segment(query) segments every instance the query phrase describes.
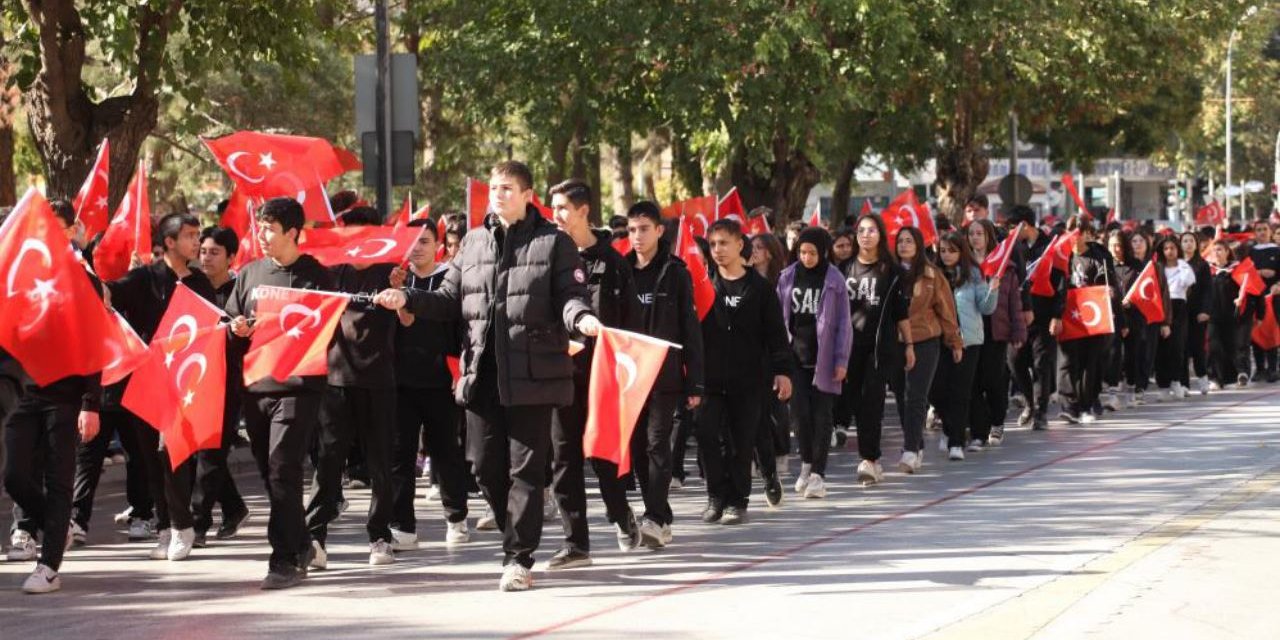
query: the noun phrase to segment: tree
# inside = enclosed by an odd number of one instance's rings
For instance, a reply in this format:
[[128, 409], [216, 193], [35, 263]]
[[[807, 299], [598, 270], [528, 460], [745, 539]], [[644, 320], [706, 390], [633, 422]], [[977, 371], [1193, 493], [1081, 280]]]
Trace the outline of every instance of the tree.
[[[6, 22], [26, 23], [20, 39], [9, 44], [19, 71], [15, 76], [24, 93], [30, 127], [43, 162], [49, 193], [59, 198], [74, 195], [86, 175], [100, 141], [111, 138], [111, 199], [113, 206], [122, 197], [144, 141], [157, 125], [162, 95], [179, 93], [199, 102], [198, 81], [213, 70], [226, 67], [239, 68], [254, 59], [287, 60], [301, 64], [299, 43], [317, 33], [316, 16], [322, 3], [299, 0], [243, 0], [231, 3], [214, 0], [185, 0], [89, 3], [79, 7], [71, 0], [28, 0], [5, 4]], [[119, 73], [113, 84], [92, 85], [87, 82], [87, 65], [102, 63]]]

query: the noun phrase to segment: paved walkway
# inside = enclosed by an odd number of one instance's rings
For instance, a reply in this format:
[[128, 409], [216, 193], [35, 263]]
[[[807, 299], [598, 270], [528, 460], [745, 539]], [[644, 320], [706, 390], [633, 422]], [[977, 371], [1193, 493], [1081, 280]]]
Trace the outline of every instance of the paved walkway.
[[[367, 507], [367, 492], [352, 492], [353, 505], [331, 534], [330, 567], [289, 592], [263, 593], [256, 588], [265, 570], [265, 502], [255, 477], [241, 476], [256, 514], [241, 539], [198, 551], [185, 563], [147, 561], [148, 544], [130, 544], [110, 525], [110, 514], [122, 508], [121, 468], [111, 467], [87, 549], [71, 551], [63, 567], [64, 591], [50, 596], [25, 596], [16, 589], [31, 565], [0, 562], [0, 638], [237, 638], [250, 636], [339, 637], [376, 633], [378, 637], [618, 637], [624, 634], [679, 638], [918, 638], [1272, 638], [1280, 624], [1280, 611], [1273, 604], [1280, 546], [1280, 384], [1131, 409], [1087, 428], [1056, 425], [1046, 433], [1011, 429], [1005, 445], [955, 464], [939, 460], [931, 435], [924, 473], [912, 478], [891, 472], [885, 484], [868, 490], [850, 483], [855, 459], [850, 447], [834, 455], [828, 499], [803, 501], [790, 492], [780, 509], [751, 508], [749, 525], [733, 528], [699, 523], [703, 486], [696, 480], [673, 496], [676, 541], [666, 551], [620, 553], [594, 493], [590, 499], [596, 565], [559, 574], [536, 570], [534, 591], [506, 595], [496, 590], [500, 549], [496, 533], [476, 533], [470, 545], [446, 550], [439, 504], [419, 500], [420, 530], [432, 541], [389, 567], [368, 567], [361, 512]], [[559, 522], [547, 526], [540, 561], [555, 551]]]

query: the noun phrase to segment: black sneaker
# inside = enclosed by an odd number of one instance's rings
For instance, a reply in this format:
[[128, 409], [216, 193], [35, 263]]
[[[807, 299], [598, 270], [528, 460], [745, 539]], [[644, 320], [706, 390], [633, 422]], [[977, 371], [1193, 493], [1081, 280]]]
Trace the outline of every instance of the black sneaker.
[[193, 548], [207, 548], [207, 533], [203, 532], [196, 532], [193, 543]]
[[225, 517], [223, 522], [215, 534], [215, 539], [224, 540], [234, 538], [237, 534], [241, 526], [246, 522], [250, 515], [250, 510], [246, 507], [239, 513], [229, 517]]
[[766, 478], [765, 487], [765, 495], [766, 503], [771, 507], [776, 507], [781, 503], [783, 496], [783, 488], [776, 473]]
[[1042, 414], [1036, 414], [1032, 424], [1032, 429], [1036, 431], [1048, 430], [1048, 423], [1046, 417]]
[[556, 570], [567, 569], [590, 566], [592, 562], [590, 555], [578, 550], [566, 548], [562, 548], [552, 556], [547, 563], [546, 570]]
[[735, 525], [740, 524], [745, 521], [745, 510], [732, 505], [724, 508], [723, 513], [718, 522], [723, 525]]
[[719, 522], [721, 520], [724, 510], [713, 502], [709, 502], [702, 513], [702, 520], [704, 523], [711, 524]]
[[299, 585], [304, 577], [304, 572], [295, 567], [281, 566], [271, 568], [262, 583], [260, 588], [263, 590], [276, 590], [287, 589]]

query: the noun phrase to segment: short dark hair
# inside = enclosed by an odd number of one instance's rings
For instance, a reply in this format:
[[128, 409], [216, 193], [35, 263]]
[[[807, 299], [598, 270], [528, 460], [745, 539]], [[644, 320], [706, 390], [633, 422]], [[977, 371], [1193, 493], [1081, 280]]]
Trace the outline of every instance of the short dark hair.
[[201, 243], [207, 240], [213, 240], [214, 243], [222, 247], [229, 256], [234, 255], [238, 252], [239, 240], [235, 232], [229, 228], [217, 226], [211, 226], [206, 228], [201, 232], [200, 239]]
[[966, 206], [971, 205], [979, 206], [984, 209], [989, 209], [989, 198], [984, 194], [975, 194], [966, 200]]
[[435, 221], [425, 217], [411, 220], [407, 226], [413, 228], [426, 228], [433, 239], [438, 242], [440, 240], [438, 236], [438, 230]]
[[563, 181], [557, 184], [550, 189], [549, 194], [552, 196], [559, 194], [564, 196], [574, 207], [579, 207], [589, 205], [591, 201], [592, 195], [591, 189], [586, 182], [575, 178]]
[[1034, 210], [1025, 205], [1015, 205], [1009, 209], [1006, 215], [1007, 224], [1015, 227], [1019, 223], [1024, 223], [1029, 226], [1034, 226], [1036, 223], [1036, 218]]
[[656, 225], [660, 226], [664, 225], [661, 214], [661, 210], [655, 202], [644, 200], [634, 204], [627, 210], [627, 219], [630, 220], [638, 218], [648, 218]]
[[627, 220], [626, 216], [620, 215], [614, 215], [609, 218], [608, 225], [610, 229], [616, 230], [621, 229], [625, 231]]
[[1096, 228], [1093, 219], [1083, 214], [1077, 214], [1072, 216], [1068, 219], [1066, 227], [1067, 231], [1078, 231], [1083, 234], [1084, 233], [1092, 234], [1096, 235]]
[[331, 210], [336, 213], [340, 213], [345, 211], [355, 205], [359, 200], [359, 196], [354, 190], [342, 190], [330, 196], [329, 201]]
[[707, 231], [706, 236], [709, 238], [712, 233], [719, 232], [726, 233], [735, 238], [745, 241], [745, 236], [743, 232], [742, 227], [736, 220], [730, 219], [720, 219], [711, 224]]
[[198, 219], [192, 214], [179, 212], [166, 215], [159, 222], [156, 228], [156, 233], [159, 240], [157, 244], [163, 246], [164, 240], [171, 239], [176, 240], [180, 234], [183, 227], [189, 226], [198, 229], [200, 228]]
[[446, 236], [451, 234], [463, 238], [467, 233], [469, 221], [467, 215], [460, 213], [447, 213], [445, 216], [445, 230]]
[[262, 206], [257, 215], [258, 221], [266, 224], [279, 223], [283, 232], [287, 233], [291, 230], [296, 230], [300, 233], [305, 224], [305, 214], [302, 206], [297, 200], [287, 197], [277, 197], [269, 200]]
[[493, 166], [490, 173], [491, 176], [504, 176], [516, 179], [524, 190], [531, 189], [533, 184], [533, 177], [530, 168], [525, 164], [521, 162], [512, 160], [508, 160], [499, 163]]
[[56, 199], [49, 203], [53, 213], [58, 217], [69, 227], [74, 225], [76, 218], [76, 212], [72, 203], [64, 199]]
[[378, 211], [372, 207], [364, 206], [358, 206], [347, 210], [338, 217], [339, 221], [345, 226], [373, 226], [380, 223], [380, 217]]

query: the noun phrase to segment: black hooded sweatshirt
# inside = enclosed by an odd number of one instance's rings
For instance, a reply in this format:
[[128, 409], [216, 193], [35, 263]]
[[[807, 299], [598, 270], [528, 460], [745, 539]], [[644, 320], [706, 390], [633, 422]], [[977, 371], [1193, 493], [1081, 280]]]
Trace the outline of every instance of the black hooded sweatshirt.
[[[413, 323], [406, 327], [397, 323], [395, 338], [396, 382], [398, 387], [408, 389], [449, 389], [452, 385], [452, 375], [447, 364], [447, 356], [459, 356], [462, 339], [460, 323], [454, 320], [433, 320], [423, 317], [415, 317]], [[418, 277], [411, 270], [406, 279], [405, 288], [432, 292], [440, 286], [448, 269], [447, 264], [437, 264], [433, 272], [425, 277]]]
[[350, 301], [343, 314], [328, 353], [328, 383], [333, 386], [378, 389], [395, 388], [395, 337], [398, 320], [395, 312], [372, 303], [371, 297], [389, 286], [389, 278], [394, 264], [374, 264], [362, 269], [346, 264], [331, 268], [337, 291], [363, 295]]

